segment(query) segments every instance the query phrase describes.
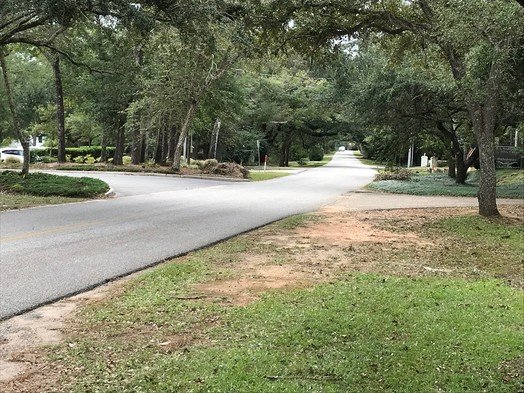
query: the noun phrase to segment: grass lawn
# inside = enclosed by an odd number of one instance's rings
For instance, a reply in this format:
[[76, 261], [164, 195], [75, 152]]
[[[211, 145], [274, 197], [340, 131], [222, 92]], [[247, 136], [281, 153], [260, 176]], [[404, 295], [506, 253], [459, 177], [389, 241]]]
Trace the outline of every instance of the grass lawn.
[[57, 204], [82, 200], [99, 197], [109, 190], [109, 186], [101, 180], [83, 177], [77, 178], [40, 173], [30, 173], [23, 178], [19, 173], [11, 171], [5, 171], [0, 173], [0, 205], [2, 210], [13, 209], [35, 206], [46, 204]]
[[0, 192], [0, 211], [25, 208], [46, 205], [61, 204], [65, 203], [78, 202], [86, 200], [82, 198], [72, 198], [57, 196], [38, 196], [23, 194], [16, 194]]
[[[390, 236], [391, 242], [327, 243], [314, 237], [326, 235], [324, 216], [296, 216], [167, 263], [128, 282], [113, 295], [84, 308], [70, 327], [65, 343], [48, 349], [43, 378], [54, 381], [53, 391], [84, 392], [383, 392], [517, 392], [522, 381], [520, 372], [524, 347], [522, 290], [495, 277], [513, 277], [518, 281], [522, 273], [523, 234], [522, 221], [514, 218], [497, 221], [456, 213], [431, 218], [432, 213], [415, 209], [413, 213], [365, 212], [340, 221], [340, 212], [333, 218], [349, 229], [372, 224], [374, 233]], [[288, 283], [282, 287], [266, 290], [240, 304], [232, 288], [250, 280], [262, 285], [274, 277], [263, 272], [276, 270], [288, 271]], [[422, 270], [422, 263], [439, 268], [455, 268], [454, 273], [414, 274], [413, 266]], [[416, 230], [425, 239], [437, 231], [440, 237], [429, 243], [404, 237]], [[296, 281], [304, 272], [311, 272], [312, 281]], [[252, 295], [258, 285], [252, 285], [243, 295]], [[388, 270], [374, 268], [380, 261]], [[370, 233], [365, 227], [360, 236]], [[260, 270], [249, 270], [251, 264]]]
[[[411, 179], [402, 181], [392, 180], [377, 181], [370, 184], [366, 187], [372, 190], [403, 194], [422, 195], [435, 195], [466, 196], [475, 197], [478, 189], [479, 172], [474, 172], [469, 175], [468, 179], [464, 185], [456, 184], [447, 174], [441, 173], [426, 174], [428, 173], [414, 174]], [[506, 169], [497, 171], [497, 196], [507, 198], [524, 198], [524, 188], [523, 171], [519, 170], [509, 170]]]
[[289, 167], [306, 167], [304, 168], [311, 167], [318, 167], [323, 166], [330, 162], [335, 154], [325, 154], [323, 160], [321, 161], [308, 161], [301, 165], [299, 162], [295, 161], [290, 161], [289, 163]]
[[266, 171], [256, 172], [250, 171], [249, 178], [252, 181], [261, 181], [268, 180], [276, 178], [284, 177], [289, 175], [289, 173], [283, 172], [278, 172]]

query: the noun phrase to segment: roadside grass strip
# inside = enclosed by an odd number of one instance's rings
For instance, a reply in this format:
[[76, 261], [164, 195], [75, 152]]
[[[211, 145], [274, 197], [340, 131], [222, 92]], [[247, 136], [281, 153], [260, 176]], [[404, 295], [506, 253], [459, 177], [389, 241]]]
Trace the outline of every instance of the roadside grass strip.
[[[446, 174], [436, 173], [428, 175], [414, 173], [409, 180], [389, 180], [375, 181], [366, 187], [371, 190], [402, 194], [421, 195], [432, 195], [455, 196], [475, 197], [478, 191], [478, 175], [474, 175], [469, 178], [465, 184], [456, 184], [453, 179]], [[519, 175], [509, 176], [505, 170], [499, 180], [497, 186], [497, 196], [503, 198], [524, 198], [524, 183]], [[517, 173], [520, 171], [512, 171]]]
[[[82, 372], [76, 376], [72, 391], [124, 391], [301, 392], [305, 391], [350, 392], [392, 391], [515, 392], [520, 382], [504, 374], [503, 366], [517, 361], [523, 350], [522, 317], [522, 296], [518, 291], [493, 280], [473, 282], [444, 279], [412, 279], [367, 275], [348, 276], [340, 282], [321, 285], [313, 289], [266, 295], [262, 300], [243, 308], [226, 308], [205, 304], [201, 301], [176, 301], [166, 293], [176, 281], [192, 281], [199, 273], [190, 262], [162, 272], [141, 282], [113, 307], [99, 310], [91, 316], [98, 335], [82, 339], [59, 357]], [[186, 336], [183, 347], [172, 346], [173, 340], [183, 332]], [[173, 272], [178, 278], [172, 281]]]
[[270, 180], [272, 179], [284, 177], [290, 175], [290, 173], [282, 172], [273, 172], [269, 171], [259, 172], [250, 171], [249, 178], [252, 181], [261, 181]]
[[84, 200], [83, 198], [75, 198], [56, 196], [38, 196], [22, 194], [16, 194], [0, 192], [0, 211], [25, 208], [46, 205], [50, 205], [77, 202]]
[[[246, 253], [268, 253], [271, 246], [261, 244], [258, 234], [246, 234], [207, 249], [196, 252], [147, 272], [127, 283], [110, 298], [86, 307], [77, 317], [66, 343], [49, 349], [50, 365], [62, 375], [62, 389], [69, 392], [303, 392], [308, 391], [319, 392], [516, 392], [524, 381], [521, 372], [524, 347], [522, 290], [507, 285], [500, 279], [448, 276], [409, 276], [354, 272], [347, 268], [331, 280], [307, 287], [266, 291], [260, 299], [243, 306], [234, 306], [224, 297], [210, 297], [195, 290], [195, 285], [205, 282], [235, 278], [235, 266], [242, 264]], [[436, 222], [442, 233], [452, 239], [450, 255], [468, 241], [477, 242], [486, 253], [486, 260], [496, 254], [492, 248], [500, 238], [508, 260], [521, 259], [517, 254], [522, 251], [517, 224], [502, 224], [473, 217], [454, 217]], [[299, 216], [271, 225], [266, 233], [273, 236], [313, 222], [308, 216]], [[476, 258], [470, 256], [462, 264], [476, 263]], [[471, 225], [479, 225], [478, 232], [467, 232]], [[289, 255], [279, 249], [284, 264]], [[402, 257], [392, 253], [391, 259]]]

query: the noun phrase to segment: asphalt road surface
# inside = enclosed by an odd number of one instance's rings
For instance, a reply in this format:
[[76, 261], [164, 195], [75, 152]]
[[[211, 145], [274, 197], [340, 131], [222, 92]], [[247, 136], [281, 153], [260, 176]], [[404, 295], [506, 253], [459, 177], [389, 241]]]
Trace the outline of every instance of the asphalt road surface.
[[334, 200], [338, 195], [358, 189], [372, 180], [375, 171], [364, 166], [349, 152], [339, 152], [327, 166], [312, 169], [282, 178], [257, 183], [241, 183], [160, 176], [142, 176], [104, 173], [88, 175], [103, 179], [116, 191], [118, 198], [3, 212], [0, 216], [0, 319], [4, 319], [60, 298], [86, 290], [120, 276], [139, 270], [163, 260], [210, 244], [290, 215], [311, 211]]

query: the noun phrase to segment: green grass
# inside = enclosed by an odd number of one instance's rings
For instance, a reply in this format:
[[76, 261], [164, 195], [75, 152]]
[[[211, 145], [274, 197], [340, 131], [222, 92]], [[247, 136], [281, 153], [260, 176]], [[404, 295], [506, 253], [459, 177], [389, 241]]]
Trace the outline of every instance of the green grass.
[[438, 256], [441, 263], [458, 268], [462, 268], [465, 261], [473, 259], [476, 268], [486, 272], [491, 276], [505, 279], [509, 281], [522, 280], [524, 248], [524, 227], [508, 218], [493, 220], [476, 215], [475, 216], [453, 217], [431, 224], [425, 233], [438, 233], [443, 237], [453, 238], [454, 246], [453, 251]]
[[[261, 300], [244, 307], [233, 307], [220, 301], [200, 298], [192, 285], [202, 282], [231, 277], [231, 267], [242, 262], [244, 253], [267, 249], [258, 246], [258, 237], [256, 233], [241, 236], [156, 268], [127, 283], [123, 292], [101, 303], [87, 307], [80, 314], [73, 335], [51, 355], [65, 377], [64, 390], [74, 392], [307, 392], [476, 392], [518, 392], [520, 379], [514, 377], [524, 347], [522, 291], [494, 279], [474, 280], [454, 277], [396, 277], [372, 274], [342, 273], [333, 281], [306, 289], [268, 292]], [[441, 250], [453, 259], [456, 250], [463, 248], [471, 260], [471, 249], [486, 253], [486, 264], [498, 254], [502, 270], [508, 260], [521, 261], [523, 229], [517, 225], [487, 220], [479, 217], [454, 217], [432, 223], [431, 230], [450, 237], [451, 251]], [[300, 215], [275, 223], [269, 228], [272, 236], [285, 233], [319, 217], [310, 215]], [[285, 259], [288, 254], [279, 250], [279, 255]]]
[[45, 197], [21, 194], [7, 194], [0, 192], [0, 211], [25, 208], [46, 205], [59, 204], [83, 201], [85, 199], [79, 198], [72, 198], [57, 196], [49, 196]]
[[249, 178], [252, 181], [263, 181], [272, 179], [277, 178], [284, 177], [289, 175], [289, 173], [283, 172], [270, 172], [272, 171], [256, 172], [250, 171]]
[[7, 194], [22, 194], [43, 197], [56, 196], [72, 198], [90, 198], [98, 196], [108, 191], [109, 187], [106, 183], [101, 180], [83, 177], [78, 178], [41, 173], [30, 173], [23, 177], [19, 173], [11, 171], [5, 171], [0, 173], [0, 191]]
[[[349, 276], [337, 283], [320, 285], [313, 289], [268, 295], [261, 301], [244, 308], [228, 308], [206, 305], [198, 301], [176, 301], [175, 295], [205, 274], [201, 265], [188, 262], [171, 266], [141, 280], [121, 299], [91, 313], [91, 323], [105, 326], [96, 337], [77, 342], [58, 357], [71, 366], [81, 370], [69, 391], [134, 392], [161, 391], [194, 392], [376, 392], [380, 391], [405, 392], [439, 391], [460, 392], [514, 392], [518, 387], [518, 380], [504, 381], [500, 367], [504, 361], [517, 358], [524, 351], [521, 324], [522, 294], [496, 281], [471, 282], [436, 278], [413, 279], [363, 275]], [[159, 336], [159, 329], [170, 334], [189, 333], [194, 343], [190, 348], [164, 349], [161, 344], [169, 341], [170, 336]], [[194, 331], [192, 326], [204, 327], [205, 341]], [[135, 329], [135, 338], [125, 334], [118, 327]], [[220, 321], [218, 326], [208, 321]]]
[[[465, 185], [456, 184], [447, 174], [438, 173], [430, 174], [414, 174], [411, 179], [406, 181], [390, 180], [373, 182], [367, 186], [370, 190], [382, 191], [394, 193], [418, 195], [437, 195], [460, 196], [466, 196], [475, 197], [478, 190], [478, 172], [473, 172], [468, 179]], [[508, 198], [524, 198], [524, 183], [522, 180], [522, 171], [516, 170], [504, 170], [496, 172], [500, 176], [497, 187], [497, 196]]]

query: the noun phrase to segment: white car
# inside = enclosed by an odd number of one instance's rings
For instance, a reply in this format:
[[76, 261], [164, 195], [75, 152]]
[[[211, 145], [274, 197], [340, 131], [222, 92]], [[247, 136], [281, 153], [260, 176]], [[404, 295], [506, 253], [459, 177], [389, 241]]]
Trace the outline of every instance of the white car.
[[346, 147], [344, 146], [340, 146], [338, 149], [338, 151], [345, 151], [346, 149]]
[[8, 159], [16, 160], [17, 161], [21, 163], [23, 163], [24, 159], [23, 154], [23, 150], [15, 148], [7, 148], [0, 150], [0, 161], [4, 161], [4, 162]]

